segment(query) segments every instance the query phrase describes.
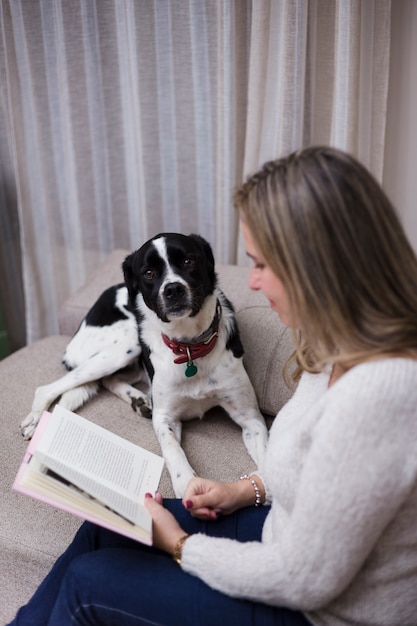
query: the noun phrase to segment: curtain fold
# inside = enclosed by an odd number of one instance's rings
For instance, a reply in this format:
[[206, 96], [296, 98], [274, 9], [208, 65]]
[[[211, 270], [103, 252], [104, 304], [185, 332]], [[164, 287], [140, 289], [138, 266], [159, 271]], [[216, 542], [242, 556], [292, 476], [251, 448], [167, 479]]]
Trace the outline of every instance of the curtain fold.
[[304, 146], [315, 143], [330, 144], [356, 154], [380, 180], [382, 173], [389, 71], [390, 13], [390, 1], [386, 0], [344, 0], [337, 2], [333, 0], [294, 0], [286, 2], [264, 0], [253, 4], [250, 68], [248, 88], [248, 110], [246, 134], [245, 174], [255, 170], [263, 162]]
[[[286, 2], [264, 0], [253, 4], [252, 15], [250, 69], [248, 85], [248, 107], [244, 171], [245, 175], [255, 171], [267, 160], [274, 159], [307, 145], [328, 144], [353, 153], [381, 180], [382, 176], [389, 74], [390, 0], [341, 0], [337, 3], [332, 0], [294, 0]], [[245, 264], [245, 253], [240, 240], [238, 251], [238, 263]]]
[[13, 161], [12, 135], [10, 123], [6, 69], [4, 59], [3, 40], [0, 36], [0, 277], [0, 303], [3, 321], [7, 330], [7, 343], [12, 351], [25, 344], [26, 333], [25, 328], [24, 300], [20, 240], [20, 231], [16, 184]]
[[[230, 201], [234, 187], [261, 163], [312, 143], [329, 143], [353, 152], [381, 178], [384, 148], [390, 41], [390, 0], [135, 0], [3, 0], [0, 6], [3, 85], [0, 126], [7, 139], [12, 167], [7, 167], [7, 156], [1, 152], [2, 186], [16, 189], [15, 207], [20, 237], [14, 256], [21, 259], [27, 342], [58, 331], [58, 312], [62, 302], [90, 276], [101, 259], [114, 248], [136, 249], [148, 238], [162, 231], [198, 232], [211, 242], [218, 263], [246, 263], [240, 244], [237, 217]], [[2, 224], [10, 220], [12, 200], [3, 193]], [[0, 286], [1, 300], [13, 320], [13, 307], [4, 286]], [[6, 258], [6, 229], [1, 228], [1, 259]], [[2, 260], [2, 272], [10, 283], [10, 267]]]

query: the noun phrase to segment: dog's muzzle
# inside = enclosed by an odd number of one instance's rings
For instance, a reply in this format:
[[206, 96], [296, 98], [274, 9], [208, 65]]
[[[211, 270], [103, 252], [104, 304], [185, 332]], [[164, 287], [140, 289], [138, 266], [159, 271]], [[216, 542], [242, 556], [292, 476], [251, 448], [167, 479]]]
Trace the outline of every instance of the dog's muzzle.
[[189, 313], [192, 306], [192, 304], [190, 292], [186, 285], [180, 282], [172, 282], [166, 284], [163, 288], [161, 296], [161, 300], [163, 305], [163, 311], [166, 317], [171, 318], [181, 317], [182, 316]]

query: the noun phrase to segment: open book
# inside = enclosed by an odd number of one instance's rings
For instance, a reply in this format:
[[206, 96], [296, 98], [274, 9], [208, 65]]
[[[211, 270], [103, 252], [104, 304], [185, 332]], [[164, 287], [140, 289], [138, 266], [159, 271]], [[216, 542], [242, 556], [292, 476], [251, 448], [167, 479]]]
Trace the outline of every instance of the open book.
[[154, 493], [158, 487], [164, 463], [163, 458], [148, 451], [126, 440], [66, 409], [57, 404], [52, 413], [44, 412], [35, 432], [13, 485], [13, 489], [109, 529], [148, 545], [152, 544], [152, 519], [143, 503], [146, 492]]

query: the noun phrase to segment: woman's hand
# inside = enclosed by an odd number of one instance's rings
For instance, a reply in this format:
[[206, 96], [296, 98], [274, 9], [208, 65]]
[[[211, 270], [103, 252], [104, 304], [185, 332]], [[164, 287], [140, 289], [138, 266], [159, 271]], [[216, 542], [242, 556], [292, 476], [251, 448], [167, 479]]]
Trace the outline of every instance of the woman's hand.
[[197, 477], [190, 480], [185, 492], [183, 499], [183, 503], [185, 507], [196, 518], [216, 520], [219, 515], [228, 515], [243, 507], [253, 505], [254, 501], [254, 488], [248, 480], [241, 480], [229, 483], [224, 483]]
[[153, 521], [153, 545], [158, 548], [173, 555], [174, 549], [180, 538], [186, 534], [178, 523], [176, 519], [163, 505], [163, 500], [161, 494], [157, 492], [154, 499], [151, 494], [146, 494], [145, 499], [145, 505], [152, 517]]
[[[234, 482], [226, 483], [195, 477], [188, 484], [182, 501], [184, 506], [192, 516], [202, 519], [215, 520], [221, 515], [228, 515], [241, 508], [254, 505], [255, 499], [255, 494], [253, 486], [249, 480], [241, 480]], [[153, 518], [153, 546], [172, 554], [180, 538], [186, 534], [175, 518], [163, 505], [163, 500], [161, 494], [157, 492], [154, 499], [150, 493], [145, 495], [145, 505]], [[261, 491], [261, 497], [263, 501], [265, 494], [262, 482], [258, 477], [254, 476]]]

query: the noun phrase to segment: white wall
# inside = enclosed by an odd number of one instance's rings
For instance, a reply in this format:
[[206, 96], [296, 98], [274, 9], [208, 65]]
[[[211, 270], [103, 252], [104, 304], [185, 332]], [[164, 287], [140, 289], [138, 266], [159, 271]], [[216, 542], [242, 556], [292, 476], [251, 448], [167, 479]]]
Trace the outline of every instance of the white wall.
[[408, 235], [417, 252], [417, 0], [393, 0], [391, 24], [392, 36], [389, 86], [383, 186], [399, 212]]

